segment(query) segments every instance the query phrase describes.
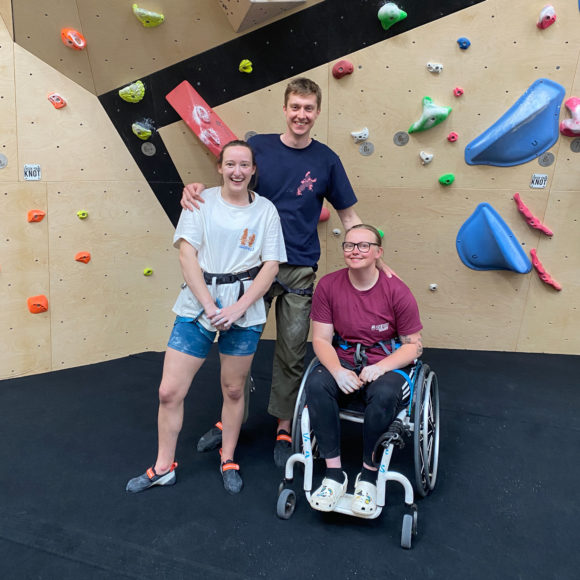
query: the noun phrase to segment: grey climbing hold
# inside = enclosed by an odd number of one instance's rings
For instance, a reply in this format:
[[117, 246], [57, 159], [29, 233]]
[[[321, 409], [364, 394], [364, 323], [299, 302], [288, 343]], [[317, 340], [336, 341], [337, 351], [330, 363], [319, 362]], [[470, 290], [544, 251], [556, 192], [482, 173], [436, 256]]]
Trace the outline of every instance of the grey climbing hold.
[[365, 141], [365, 142], [360, 144], [359, 149], [360, 154], [364, 156], [371, 156], [374, 151], [374, 146], [371, 142]]
[[2, 154], [0, 154], [0, 169], [2, 169], [6, 167], [8, 163], [8, 160], [6, 156]]
[[405, 146], [409, 141], [409, 134], [404, 131], [400, 131], [394, 134], [393, 140], [394, 144], [398, 146]]
[[555, 160], [555, 156], [550, 152], [546, 152], [539, 157], [538, 160], [539, 165], [543, 167], [547, 167], [553, 164]]
[[156, 153], [156, 148], [154, 144], [150, 142], [146, 142], [142, 144], [141, 149], [143, 154], [147, 156], [154, 156]]

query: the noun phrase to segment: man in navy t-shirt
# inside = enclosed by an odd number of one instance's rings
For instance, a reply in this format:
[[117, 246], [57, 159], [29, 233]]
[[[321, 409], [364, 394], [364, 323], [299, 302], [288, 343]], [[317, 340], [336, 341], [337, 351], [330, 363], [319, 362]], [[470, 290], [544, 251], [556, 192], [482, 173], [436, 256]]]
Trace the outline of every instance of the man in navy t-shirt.
[[[346, 231], [361, 221], [353, 208], [357, 199], [339, 157], [327, 146], [311, 138], [310, 134], [321, 109], [321, 89], [314, 81], [303, 77], [292, 80], [286, 88], [283, 108], [286, 119], [286, 131], [282, 134], [258, 134], [248, 140], [255, 153], [259, 177], [255, 191], [273, 202], [280, 215], [288, 261], [280, 266], [276, 281], [265, 298], [268, 306], [276, 298], [276, 320], [277, 332], [270, 399], [268, 412], [279, 419], [273, 458], [278, 466], [283, 466], [291, 453], [291, 425], [297, 393], [302, 379], [310, 323], [309, 318], [313, 288], [320, 251], [317, 227], [324, 199], [328, 199], [337, 212]], [[221, 440], [220, 424], [216, 424], [199, 441], [198, 450], [205, 451], [219, 447]], [[199, 197], [200, 184], [190, 184], [184, 189], [182, 204], [184, 208], [193, 209]], [[249, 393], [248, 382], [245, 395], [247, 404]], [[391, 271], [385, 266], [388, 276]]]

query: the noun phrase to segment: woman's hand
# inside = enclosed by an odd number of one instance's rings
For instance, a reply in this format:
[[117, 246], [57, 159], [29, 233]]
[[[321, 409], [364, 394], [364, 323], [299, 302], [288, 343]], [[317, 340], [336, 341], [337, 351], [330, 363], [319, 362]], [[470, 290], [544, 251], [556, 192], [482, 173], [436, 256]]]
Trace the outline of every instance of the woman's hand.
[[370, 365], [363, 368], [359, 376], [361, 381], [366, 384], [371, 382], [375, 380], [381, 376], [386, 372], [377, 365]]
[[245, 310], [237, 303], [221, 309], [216, 307], [212, 314], [206, 310], [206, 315], [213, 326], [220, 331], [224, 331], [229, 330], [234, 323], [244, 314]]
[[342, 368], [332, 375], [333, 376], [339, 388], [346, 394], [351, 394], [356, 391], [359, 390], [363, 383], [356, 374], [356, 373], [346, 368]]
[[182, 193], [181, 204], [182, 208], [184, 209], [193, 211], [195, 209], [199, 209], [199, 203], [205, 203], [201, 195], [205, 188], [204, 184], [198, 183], [193, 183], [185, 186]]

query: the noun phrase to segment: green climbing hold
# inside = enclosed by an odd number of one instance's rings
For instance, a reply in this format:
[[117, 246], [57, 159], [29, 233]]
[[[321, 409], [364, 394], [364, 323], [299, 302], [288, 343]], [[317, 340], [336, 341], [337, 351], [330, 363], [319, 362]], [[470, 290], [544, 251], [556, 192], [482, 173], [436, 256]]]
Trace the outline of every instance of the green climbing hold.
[[411, 125], [408, 131], [410, 133], [424, 131], [437, 125], [444, 121], [449, 115], [452, 110], [452, 107], [440, 106], [436, 105], [430, 97], [424, 97], [422, 102], [423, 106], [423, 111], [420, 119]]
[[142, 81], [139, 80], [119, 90], [118, 93], [119, 95], [124, 101], [134, 103], [140, 102], [143, 98], [145, 93], [145, 87]]
[[378, 17], [384, 30], [388, 30], [394, 24], [407, 18], [407, 13], [401, 9], [395, 4], [392, 2], [388, 2], [378, 10]]
[[381, 239], [385, 238], [384, 237], [384, 233], [383, 230], [379, 229], [378, 230], [378, 231], [380, 235]]
[[452, 173], [448, 173], [443, 175], [439, 178], [439, 183], [442, 185], [446, 186], [450, 185], [454, 182], [455, 178], [454, 174]]
[[133, 12], [137, 18], [143, 25], [145, 27], [154, 27], [158, 26], [164, 22], [164, 15], [159, 13], [154, 12], [139, 8], [137, 4], [133, 4], [132, 7]]
[[250, 74], [253, 70], [253, 65], [251, 61], [247, 59], [243, 59], [240, 63], [239, 66], [239, 70], [240, 72]]

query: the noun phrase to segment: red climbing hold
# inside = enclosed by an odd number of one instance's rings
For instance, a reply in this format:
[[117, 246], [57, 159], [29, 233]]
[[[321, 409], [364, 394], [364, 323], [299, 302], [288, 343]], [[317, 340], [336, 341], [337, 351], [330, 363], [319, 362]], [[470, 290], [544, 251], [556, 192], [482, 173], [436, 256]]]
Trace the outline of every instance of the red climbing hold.
[[328, 208], [327, 207], [323, 207], [320, 214], [319, 218], [319, 222], [323, 222], [328, 221], [328, 220], [330, 217], [330, 212]]
[[540, 230], [543, 233], [548, 236], [553, 236], [553, 232], [548, 228], [544, 225], [541, 222], [538, 218], [534, 216], [530, 210], [524, 203], [521, 199], [519, 193], [515, 193], [513, 198], [517, 205], [518, 209], [524, 216], [527, 222], [532, 228]]
[[48, 310], [48, 301], [46, 296], [42, 295], [33, 296], [28, 298], [27, 301], [29, 311], [34, 314], [45, 312]]
[[332, 69], [332, 73], [335, 78], [339, 79], [349, 74], [352, 74], [354, 69], [353, 64], [346, 60], [340, 60], [334, 65]]
[[561, 291], [562, 287], [558, 282], [553, 279], [549, 273], [547, 273], [543, 265], [537, 256], [536, 249], [532, 248], [530, 252], [532, 259], [532, 264], [538, 273], [539, 276], [542, 281], [547, 284], [553, 286], [556, 290]]
[[85, 252], [81, 251], [82, 252], [78, 252], [75, 256], [75, 260], [80, 262], [87, 263], [91, 260], [91, 255], [89, 252]]
[[447, 137], [447, 140], [450, 142], [456, 142], [458, 139], [458, 134], [455, 132], [450, 132]]

